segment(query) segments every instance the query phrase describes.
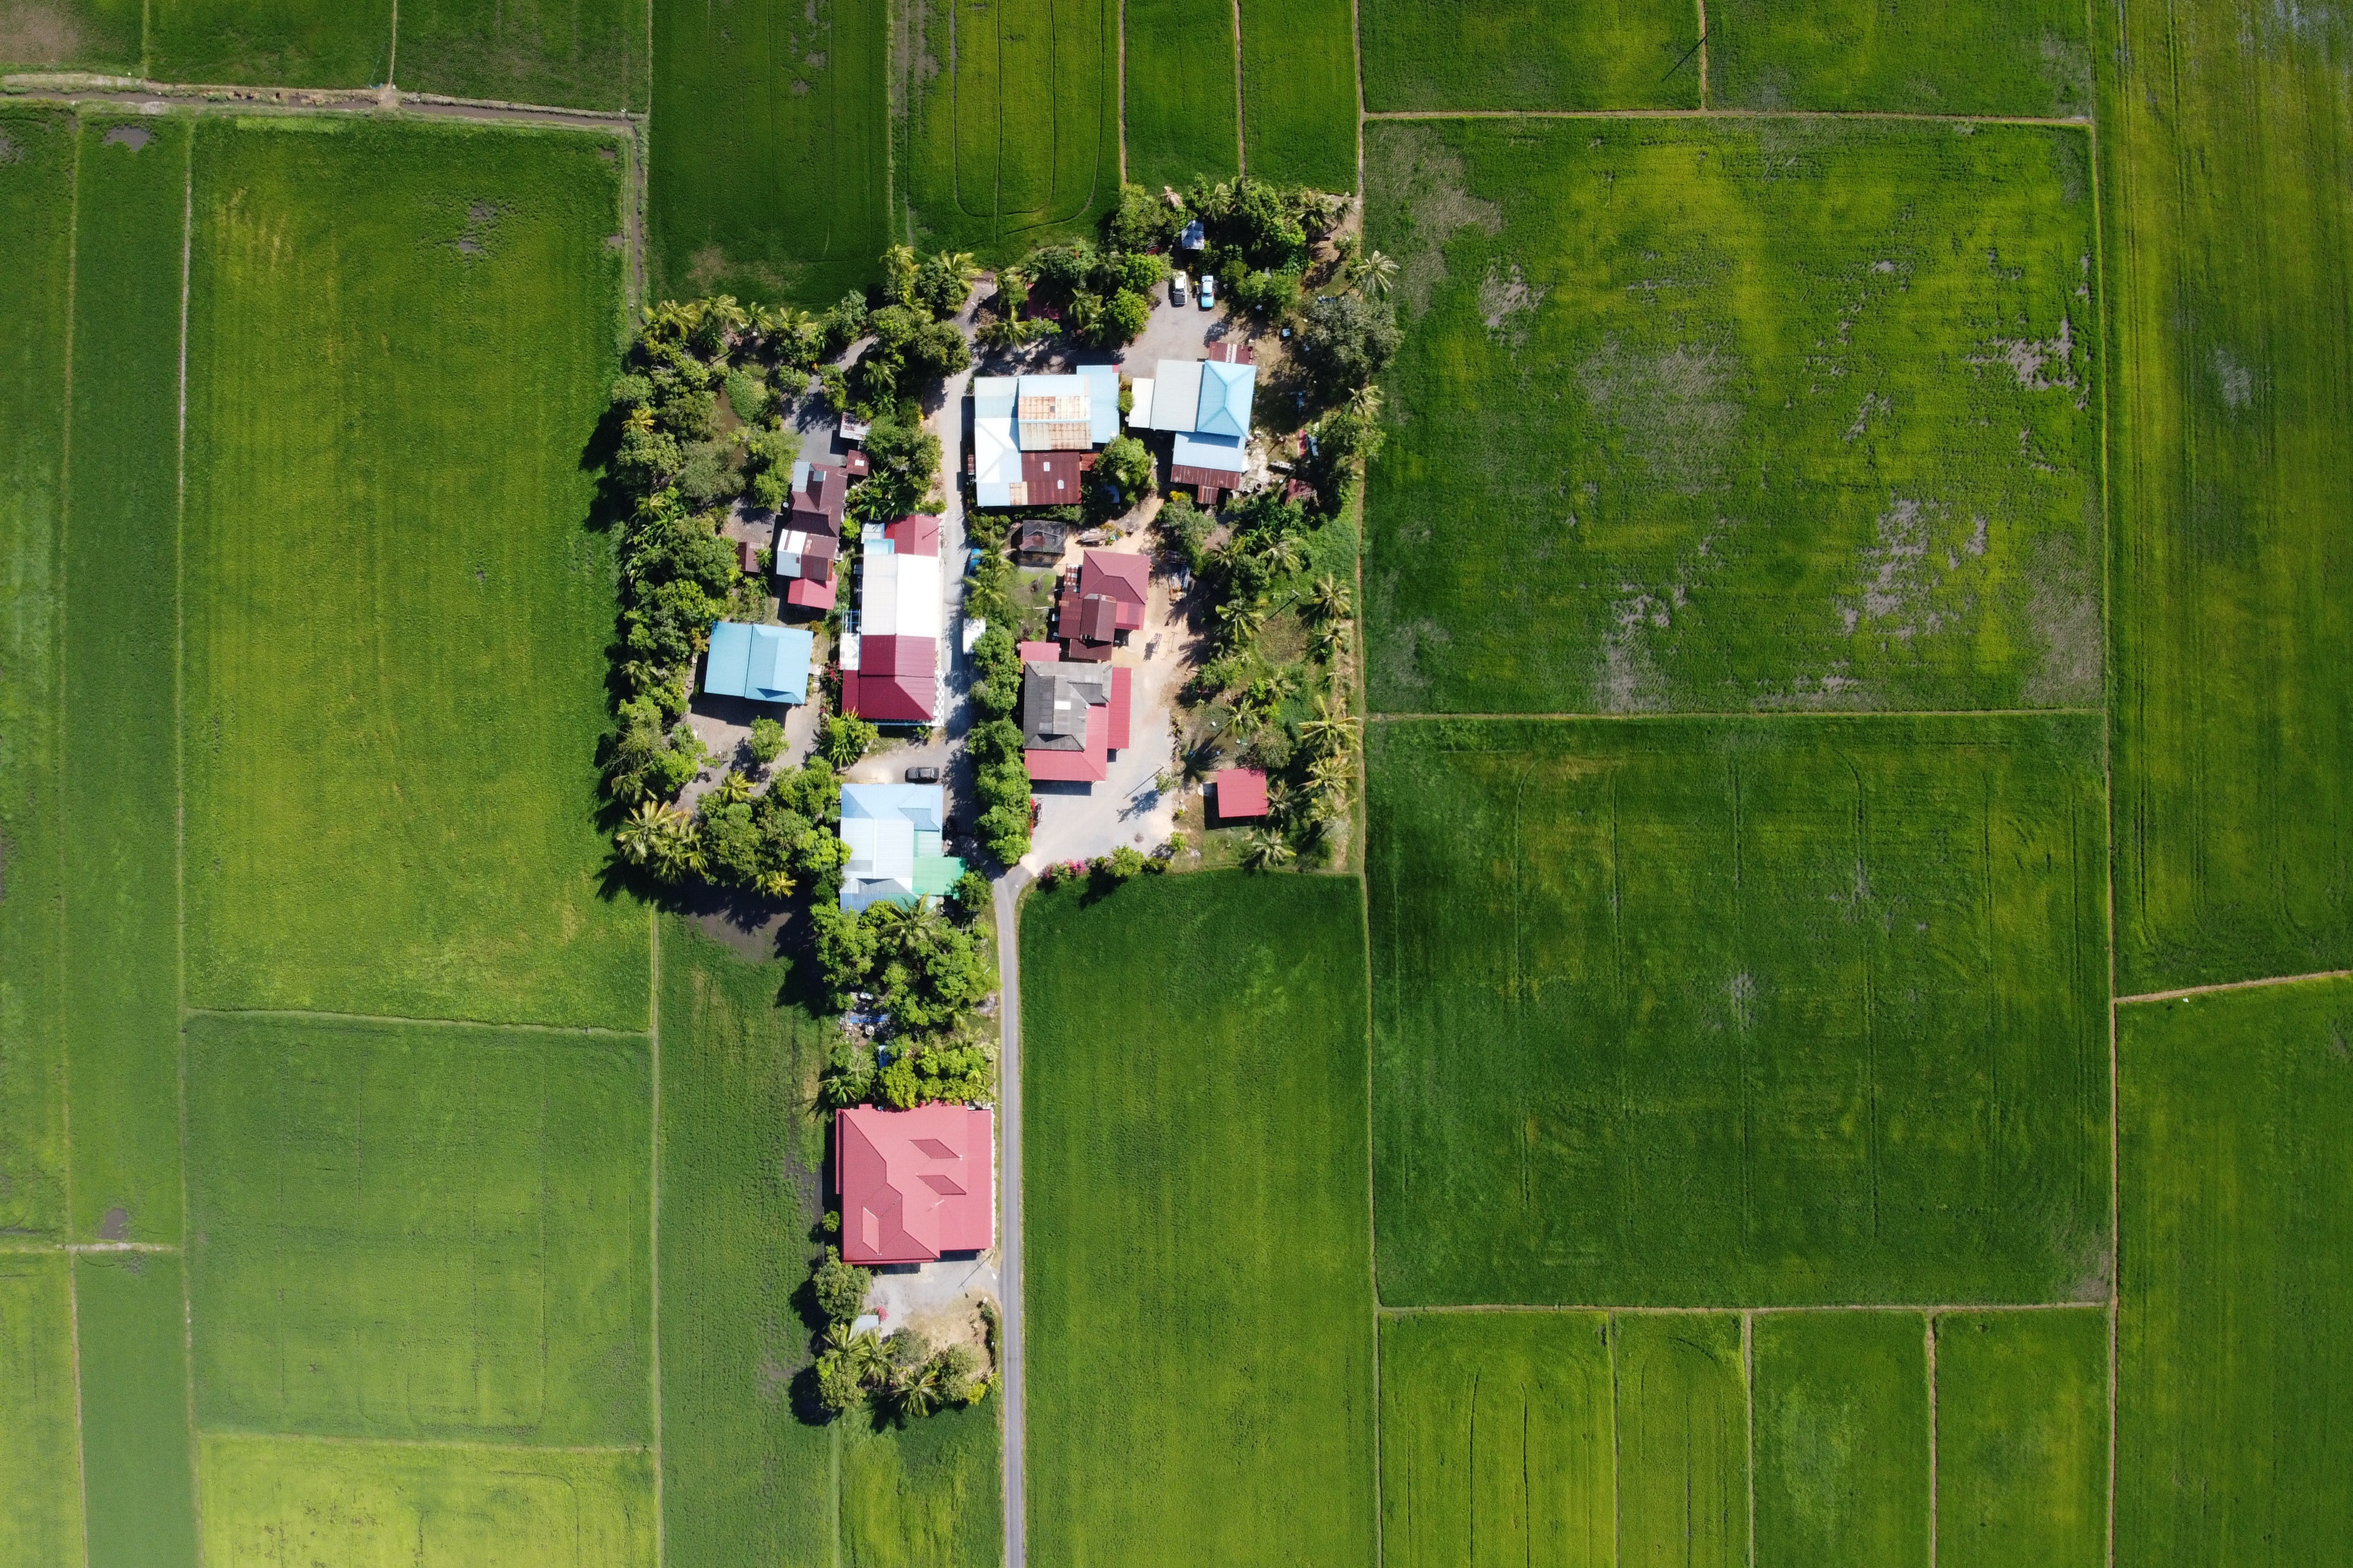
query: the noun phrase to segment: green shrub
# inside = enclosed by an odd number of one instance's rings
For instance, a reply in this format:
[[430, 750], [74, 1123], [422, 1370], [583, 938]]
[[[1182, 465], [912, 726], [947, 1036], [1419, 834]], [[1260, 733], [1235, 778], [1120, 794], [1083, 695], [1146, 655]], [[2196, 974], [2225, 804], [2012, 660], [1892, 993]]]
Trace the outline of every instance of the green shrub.
[[782, 752], [786, 743], [786, 732], [783, 725], [772, 718], [762, 716], [754, 720], [745, 743], [745, 751], [754, 763], [764, 769], [772, 765]]
[[864, 1312], [867, 1297], [872, 1286], [872, 1275], [868, 1269], [844, 1262], [837, 1249], [828, 1247], [824, 1259], [812, 1274], [812, 1294], [820, 1311], [829, 1322], [850, 1322]]
[[820, 750], [826, 761], [836, 770], [845, 769], [858, 762], [878, 742], [880, 734], [878, 727], [871, 722], [851, 715], [837, 714], [828, 719], [820, 743]]

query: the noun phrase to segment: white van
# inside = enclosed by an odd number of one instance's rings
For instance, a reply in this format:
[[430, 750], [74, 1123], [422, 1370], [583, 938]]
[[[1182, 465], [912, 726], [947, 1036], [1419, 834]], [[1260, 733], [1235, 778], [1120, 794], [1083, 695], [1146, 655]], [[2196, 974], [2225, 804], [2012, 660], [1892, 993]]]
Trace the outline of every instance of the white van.
[[1170, 283], [1171, 300], [1174, 304], [1181, 307], [1187, 303], [1188, 279], [1184, 271], [1176, 271], [1172, 276]]

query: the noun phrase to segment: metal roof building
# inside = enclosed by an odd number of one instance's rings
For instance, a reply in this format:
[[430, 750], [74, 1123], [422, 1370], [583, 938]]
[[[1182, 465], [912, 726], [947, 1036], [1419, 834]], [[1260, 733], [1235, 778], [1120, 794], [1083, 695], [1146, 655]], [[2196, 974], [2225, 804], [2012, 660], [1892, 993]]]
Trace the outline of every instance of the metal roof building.
[[841, 909], [858, 913], [875, 902], [946, 895], [965, 869], [960, 858], [944, 854], [943, 831], [946, 811], [944, 785], [845, 784], [841, 788], [840, 837], [850, 852], [839, 900]]
[[841, 1199], [843, 1260], [859, 1265], [921, 1264], [949, 1253], [983, 1251], [994, 1244], [995, 1194], [993, 1115], [986, 1109], [941, 1102], [899, 1112], [864, 1105], [837, 1111], [836, 1187]]
[[1120, 429], [1118, 370], [1113, 365], [1086, 365], [1068, 374], [974, 378], [973, 384], [975, 444], [972, 470], [977, 505], [985, 508], [1052, 504], [1073, 499], [1070, 494], [1037, 494], [1044, 469], [1033, 459], [1025, 466], [1024, 455], [1050, 452], [1086, 452], [1116, 437]]
[[789, 704], [805, 704], [814, 638], [810, 631], [802, 628], [720, 621], [712, 626], [702, 689], [710, 694]]

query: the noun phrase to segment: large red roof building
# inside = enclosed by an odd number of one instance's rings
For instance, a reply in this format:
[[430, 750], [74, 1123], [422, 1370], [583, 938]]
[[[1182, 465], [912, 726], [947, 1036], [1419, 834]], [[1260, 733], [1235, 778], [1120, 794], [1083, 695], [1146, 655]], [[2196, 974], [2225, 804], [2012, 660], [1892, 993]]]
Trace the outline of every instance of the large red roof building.
[[837, 1111], [837, 1189], [842, 1201], [842, 1257], [858, 1265], [921, 1264], [951, 1253], [982, 1251], [993, 1246], [995, 1212], [993, 1115], [987, 1109], [935, 1103], [902, 1112], [861, 1106]]

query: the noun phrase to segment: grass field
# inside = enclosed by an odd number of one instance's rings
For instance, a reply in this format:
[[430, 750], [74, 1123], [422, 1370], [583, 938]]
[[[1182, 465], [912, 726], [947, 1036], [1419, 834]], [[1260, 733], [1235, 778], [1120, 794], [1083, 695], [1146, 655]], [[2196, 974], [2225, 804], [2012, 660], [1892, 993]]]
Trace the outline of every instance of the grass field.
[[2063, 1300], [2105, 1297], [2108, 1200], [2103, 817], [2097, 719], [2025, 717], [1376, 724], [1369, 738], [1369, 876], [1375, 994], [1377, 1202], [1383, 1300], [1392, 1305], [1495, 1302], [1635, 1305]]
[[1388, 387], [1391, 438], [1368, 479], [1370, 703], [1377, 711], [1543, 712], [1799, 707], [1918, 709], [2084, 705], [2101, 700], [2098, 341], [2088, 142], [2075, 130], [1884, 123], [1475, 121], [1369, 127], [1367, 240], [1400, 261], [1399, 294], [1410, 329]]
[[968, 1408], [945, 1410], [902, 1426], [853, 1418], [840, 1434], [840, 1563], [844, 1568], [993, 1568], [1003, 1561], [1002, 1408], [993, 1398]]
[[1136, 0], [1124, 7], [1124, 139], [1128, 181], [1155, 193], [1165, 184], [1184, 192], [1195, 179], [1231, 180], [1240, 170], [1240, 121], [1235, 8], [1231, 0]]
[[1681, 1314], [1670, 1316], [1620, 1315], [1613, 1320], [1617, 1415], [1618, 1553], [1619, 1568], [1741, 1568], [1749, 1562], [1747, 1433], [1750, 1420], [1740, 1321], [1731, 1314]]
[[796, 0], [745, 0], [722, 10], [686, 0], [653, 0], [653, 89], [658, 105], [649, 132], [649, 268], [655, 298], [731, 292], [742, 299], [822, 308], [874, 279], [878, 257], [892, 239], [889, 0], [828, 0], [823, 8]]
[[596, 828], [596, 741], [607, 721], [602, 686], [615, 593], [608, 543], [586, 528], [592, 495], [581, 461], [616, 363], [617, 168], [589, 138], [353, 122], [207, 122], [197, 152], [185, 552], [189, 1001], [196, 1005], [644, 1028], [649, 983], [646, 914], [599, 885], [608, 847]]
[[942, 247], [971, 251], [986, 265], [1016, 258], [1036, 244], [1062, 236], [1092, 235], [1096, 218], [1116, 204], [1120, 177], [1119, 8], [1107, 0], [905, 0], [892, 104], [899, 124], [907, 236], [923, 249]]
[[657, 1560], [651, 1463], [641, 1452], [487, 1449], [370, 1443], [337, 1444], [207, 1433], [203, 1441], [205, 1559], [214, 1567], [319, 1563], [343, 1568], [463, 1568], [509, 1561], [547, 1568], [652, 1568]]
[[642, 1040], [457, 1026], [200, 1016], [189, 1024], [189, 1163], [198, 1415], [207, 1428], [412, 1438], [483, 1438], [556, 1444], [632, 1444], [650, 1436], [648, 1056]]
[[1799, 0], [1715, 0], [1707, 7], [1711, 101], [1716, 106], [1757, 110], [1856, 110], [2088, 118], [2092, 110], [2093, 78], [2088, 7], [2054, 0], [1846, 0], [1829, 5]]
[[147, 0], [146, 75], [155, 79], [178, 82], [355, 88], [383, 83], [393, 67], [394, 0]]
[[2342, 1155], [2353, 1131], [2353, 982], [2321, 981], [2119, 1009], [2122, 1245], [2118, 1328], [2116, 1562], [2289, 1564], [2329, 1559], [2353, 1536], [2353, 1493], [2340, 1483], [2353, 1459], [2353, 1434], [2338, 1417], [2353, 1394], [2353, 1178]]
[[1352, 0], [1240, 0], [1245, 167], [1256, 178], [1351, 194], [1357, 188], [1357, 132], [1356, 64]]
[[76, 136], [71, 119], [50, 110], [0, 106], [0, 135], [16, 155], [0, 165], [0, 233], [10, 235], [11, 263], [0, 271], [0, 313], [12, 326], [0, 339], [0, 426], [13, 434], [0, 447], [0, 952], [8, 957], [0, 966], [0, 1231], [54, 1237], [67, 1231], [62, 1018], [65, 1001], [59, 704], [64, 592], [60, 550], [71, 198]]
[[2123, 62], [2102, 103], [2109, 260], [2122, 374], [2113, 398], [2118, 974], [2124, 994], [2352, 966], [2353, 701], [2342, 675], [2353, 655], [2353, 596], [2348, 596], [2343, 498], [2353, 480], [2353, 265], [2342, 239], [2353, 217], [2353, 141], [2340, 106], [2343, 20], [2208, 4], [2102, 6], [2101, 56]]
[[143, 0], [0, 0], [0, 68], [11, 70], [84, 70], [136, 75], [141, 61]]
[[1931, 1426], [1926, 1320], [1916, 1311], [1763, 1313], [1753, 1319], [1755, 1561], [1759, 1568], [1884, 1568], [1931, 1563]]
[[396, 64], [399, 84], [406, 90], [501, 100], [644, 112], [649, 104], [649, 0], [410, 0], [400, 11]]
[[66, 1253], [0, 1254], [0, 1427], [9, 1437], [0, 1447], [0, 1559], [12, 1563], [58, 1563], [80, 1561], [82, 1510], [73, 1333]]
[[2010, 1568], [2030, 1561], [2055, 1568], [2098, 1568], [2110, 1561], [2107, 1548], [2108, 1323], [2103, 1309], [1947, 1314], [1936, 1320], [1936, 1561], [1941, 1568]]
[[90, 1568], [194, 1568], [198, 1557], [193, 1442], [188, 1417], [185, 1297], [180, 1257], [174, 1253], [78, 1256], [75, 1269], [87, 1544]]
[[1582, 0], [1572, 5], [1542, 0], [1462, 0], [1442, 6], [1419, 0], [1362, 0], [1359, 9], [1365, 105], [1367, 111], [1484, 110], [1610, 110], [1696, 108], [1699, 101], [1698, 16], [1689, 0]]
[[1373, 1329], [1366, 1182], [1364, 977], [1360, 895], [1351, 879], [1208, 874], [1134, 881], [1099, 901], [1071, 890], [1031, 897], [1022, 916], [1029, 1550], [1036, 1563], [1368, 1564], [1374, 1557]]
[[176, 704], [178, 347], [191, 121], [88, 120], [79, 132], [71, 413], [73, 437], [64, 527], [63, 776], [67, 1079], [72, 1102], [73, 1229], [78, 1237], [171, 1242], [180, 1236], [177, 1070]]
[[825, 1151], [823, 1124], [809, 1114], [828, 1026], [776, 1001], [790, 974], [785, 964], [749, 964], [679, 920], [662, 924], [661, 1273], [666, 1549], [672, 1563], [716, 1567], [746, 1563], [830, 1568], [837, 1538], [833, 1431], [803, 1423], [794, 1412], [789, 1384], [805, 1360], [809, 1332], [793, 1299], [815, 1249]]

